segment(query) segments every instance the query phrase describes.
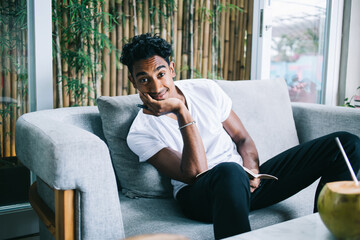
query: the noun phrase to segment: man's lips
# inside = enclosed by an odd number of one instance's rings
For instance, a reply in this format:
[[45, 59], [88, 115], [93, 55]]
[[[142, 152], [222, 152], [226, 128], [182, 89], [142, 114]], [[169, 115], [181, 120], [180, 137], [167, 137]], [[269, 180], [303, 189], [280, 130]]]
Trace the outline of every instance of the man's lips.
[[160, 92], [155, 94], [151, 93], [149, 94], [152, 98], [156, 100], [160, 100], [164, 99], [165, 94], [168, 92], [168, 89], [165, 89], [161, 91]]

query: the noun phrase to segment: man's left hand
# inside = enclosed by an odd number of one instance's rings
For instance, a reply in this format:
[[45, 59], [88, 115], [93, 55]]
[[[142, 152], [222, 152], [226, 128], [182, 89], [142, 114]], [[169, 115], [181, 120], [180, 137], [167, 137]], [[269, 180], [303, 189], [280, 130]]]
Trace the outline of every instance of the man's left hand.
[[253, 178], [255, 179], [250, 180], [252, 179], [248, 180], [250, 181], [250, 190], [252, 194], [260, 185], [260, 179], [258, 178]]

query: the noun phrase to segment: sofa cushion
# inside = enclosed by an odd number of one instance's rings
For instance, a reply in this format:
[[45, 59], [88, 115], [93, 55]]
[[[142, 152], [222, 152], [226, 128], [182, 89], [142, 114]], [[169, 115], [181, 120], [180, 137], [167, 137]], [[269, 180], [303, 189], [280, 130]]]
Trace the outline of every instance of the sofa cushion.
[[140, 163], [137, 155], [134, 154], [128, 147], [126, 140], [130, 127], [139, 110], [135, 105], [142, 102], [141, 101], [138, 95], [132, 95], [128, 96], [124, 96], [110, 97], [102, 96], [97, 99], [97, 102], [100, 114], [102, 120], [103, 130], [110, 152], [115, 172], [122, 188], [123, 193], [129, 197], [172, 197], [172, 187], [169, 178], [161, 175], [159, 173], [151, 164], [146, 163]]
[[233, 102], [233, 109], [239, 117], [247, 130], [254, 141], [259, 153], [260, 163], [264, 163], [268, 159], [289, 148], [299, 144], [298, 138], [293, 117], [290, 100], [285, 80], [278, 79], [276, 80], [263, 80], [241, 81], [227, 81], [221, 80], [217, 81], [220, 86], [231, 98]]

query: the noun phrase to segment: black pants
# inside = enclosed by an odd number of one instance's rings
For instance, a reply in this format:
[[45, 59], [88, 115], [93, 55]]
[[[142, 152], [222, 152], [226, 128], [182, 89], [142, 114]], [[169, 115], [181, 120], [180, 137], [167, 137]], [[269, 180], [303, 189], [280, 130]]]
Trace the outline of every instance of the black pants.
[[334, 138], [339, 137], [356, 174], [360, 167], [360, 140], [357, 136], [344, 132], [337, 132], [305, 143], [292, 148], [270, 159], [260, 166], [260, 172], [277, 176], [279, 180], [262, 180], [259, 188], [251, 194], [248, 176], [240, 165], [233, 163], [223, 163], [219, 164], [200, 177], [194, 184], [183, 188], [177, 193], [177, 198], [185, 214], [190, 218], [206, 222], [213, 222], [215, 238], [219, 239], [246, 232], [251, 230], [248, 217], [250, 210], [266, 207], [281, 201], [291, 196], [310, 185], [317, 179], [321, 178], [316, 191], [314, 208], [314, 212], [317, 212], [316, 204], [319, 193], [324, 185], [328, 182], [352, 179], [346, 164]]

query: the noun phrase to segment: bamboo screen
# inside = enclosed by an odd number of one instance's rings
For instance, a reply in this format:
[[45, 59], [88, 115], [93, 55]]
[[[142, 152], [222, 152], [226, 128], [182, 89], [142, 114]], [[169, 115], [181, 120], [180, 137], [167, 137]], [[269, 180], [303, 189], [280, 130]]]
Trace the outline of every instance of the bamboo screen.
[[198, 78], [202, 77], [232, 80], [250, 79], [250, 52], [246, 49], [251, 49], [252, 7], [251, 0], [158, 0], [108, 0], [104, 1], [84, 0], [73, 1], [67, 0], [53, 0], [54, 72], [54, 106], [61, 107], [80, 105], [94, 105], [96, 98], [101, 95], [111, 96], [132, 94], [136, 92], [128, 80], [128, 70], [119, 62], [122, 46], [130, 40], [134, 35], [149, 32], [157, 34], [171, 43], [173, 47], [173, 60], [176, 66], [176, 79]]
[[15, 124], [18, 117], [28, 111], [27, 82], [27, 15], [26, 0], [13, 0], [9, 1], [0, 1], [0, 156], [0, 168], [14, 166], [16, 160], [10, 157], [15, 156]]

